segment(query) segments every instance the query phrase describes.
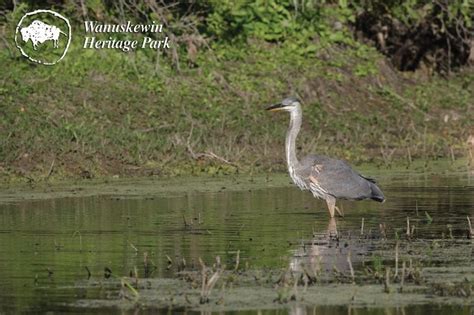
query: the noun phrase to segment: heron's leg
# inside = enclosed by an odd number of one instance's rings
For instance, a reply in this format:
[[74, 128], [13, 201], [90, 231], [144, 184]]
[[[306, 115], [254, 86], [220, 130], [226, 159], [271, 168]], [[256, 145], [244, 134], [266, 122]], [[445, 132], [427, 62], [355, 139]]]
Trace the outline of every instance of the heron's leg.
[[340, 217], [344, 217], [344, 212], [336, 206], [335, 205], [335, 209]]
[[328, 207], [329, 213], [331, 218], [334, 218], [335, 208], [335, 204], [336, 200], [335, 198], [331, 196], [327, 196], [326, 198], [326, 202]]
[[327, 234], [329, 238], [336, 237], [338, 236], [337, 227], [336, 221], [335, 218], [330, 218], [327, 229]]

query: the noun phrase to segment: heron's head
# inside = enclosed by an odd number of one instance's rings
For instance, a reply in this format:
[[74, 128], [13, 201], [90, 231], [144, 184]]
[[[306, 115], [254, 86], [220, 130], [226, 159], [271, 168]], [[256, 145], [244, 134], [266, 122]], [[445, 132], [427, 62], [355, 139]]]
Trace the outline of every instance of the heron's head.
[[300, 102], [298, 98], [296, 97], [287, 97], [280, 102], [276, 104], [274, 104], [266, 108], [266, 110], [271, 111], [282, 111], [282, 110], [286, 111], [291, 112], [298, 109], [300, 106]]

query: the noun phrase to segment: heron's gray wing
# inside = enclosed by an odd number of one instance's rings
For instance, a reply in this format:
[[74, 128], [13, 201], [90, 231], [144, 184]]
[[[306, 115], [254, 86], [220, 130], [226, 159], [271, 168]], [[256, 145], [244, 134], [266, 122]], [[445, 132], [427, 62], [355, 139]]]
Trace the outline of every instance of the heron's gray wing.
[[358, 200], [363, 199], [370, 198], [383, 201], [383, 195], [380, 190], [375, 184], [373, 180], [364, 177], [352, 169], [350, 165], [344, 161], [320, 155], [314, 155], [305, 160], [307, 170], [310, 165], [308, 178], [312, 185], [320, 189], [325, 193], [333, 196], [337, 198]]

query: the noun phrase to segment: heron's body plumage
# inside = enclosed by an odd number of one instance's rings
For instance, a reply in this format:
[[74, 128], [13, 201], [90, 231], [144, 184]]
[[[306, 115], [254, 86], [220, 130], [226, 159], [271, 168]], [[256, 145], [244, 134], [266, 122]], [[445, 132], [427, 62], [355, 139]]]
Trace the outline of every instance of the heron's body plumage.
[[356, 200], [369, 199], [373, 199], [382, 202], [384, 198], [382, 193], [375, 183], [373, 179], [365, 177], [354, 170], [347, 162], [322, 155], [309, 155], [302, 159], [299, 174], [302, 175], [300, 180], [305, 180], [306, 185], [315, 197], [323, 199], [328, 195], [338, 199]]

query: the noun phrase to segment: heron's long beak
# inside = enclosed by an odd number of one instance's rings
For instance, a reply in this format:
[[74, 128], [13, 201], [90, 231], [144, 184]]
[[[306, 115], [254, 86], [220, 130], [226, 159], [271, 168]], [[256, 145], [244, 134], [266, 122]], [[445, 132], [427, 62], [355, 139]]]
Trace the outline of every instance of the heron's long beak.
[[266, 108], [267, 111], [279, 111], [284, 109], [286, 107], [281, 103], [276, 103], [278, 104], [274, 104]]

